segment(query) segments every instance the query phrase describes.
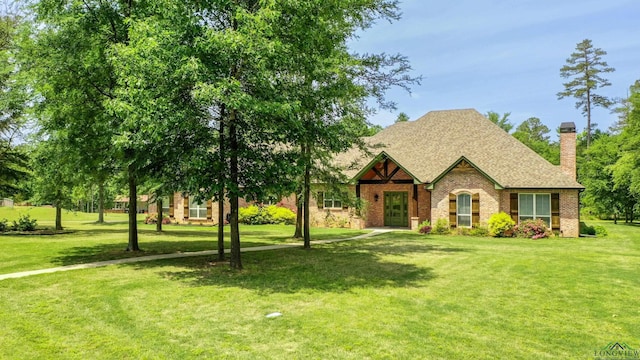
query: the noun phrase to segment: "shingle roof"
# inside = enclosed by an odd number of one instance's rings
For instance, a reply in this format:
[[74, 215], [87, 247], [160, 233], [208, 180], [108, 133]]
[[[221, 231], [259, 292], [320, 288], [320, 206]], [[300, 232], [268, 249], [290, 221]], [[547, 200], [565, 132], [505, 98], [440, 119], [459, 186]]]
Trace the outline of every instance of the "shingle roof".
[[372, 154], [367, 156], [355, 149], [337, 156], [335, 160], [342, 164], [346, 164], [358, 159], [360, 167], [346, 170], [345, 174], [352, 178], [381, 152], [388, 154], [421, 183], [430, 183], [440, 176], [463, 156], [499, 185], [508, 188], [582, 188], [584, 187], [561, 171], [559, 166], [553, 165], [482, 115], [474, 109], [433, 111], [414, 121], [398, 123], [390, 126], [372, 137], [365, 139], [371, 147]]

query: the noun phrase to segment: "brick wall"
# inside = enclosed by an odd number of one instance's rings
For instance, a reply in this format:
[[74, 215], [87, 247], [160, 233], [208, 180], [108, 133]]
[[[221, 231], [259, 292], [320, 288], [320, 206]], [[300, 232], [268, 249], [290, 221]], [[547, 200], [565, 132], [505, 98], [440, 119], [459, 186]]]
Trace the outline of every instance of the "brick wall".
[[449, 219], [449, 194], [452, 193], [457, 195], [461, 193], [479, 194], [480, 216], [480, 223], [485, 225], [491, 215], [500, 211], [501, 197], [500, 190], [496, 190], [494, 184], [483, 175], [473, 168], [454, 168], [438, 182], [434, 186], [432, 193], [432, 200], [431, 209], [432, 223], [434, 223], [440, 218]]
[[575, 131], [564, 132], [565, 130], [561, 130], [560, 137], [560, 167], [563, 172], [568, 175], [571, 179], [576, 180], [576, 135]]
[[560, 216], [560, 236], [565, 237], [579, 237], [579, 191], [574, 189], [542, 189], [538, 190], [524, 189], [520, 190], [516, 189], [512, 189], [508, 190], [504, 190], [501, 196], [500, 210], [510, 214], [510, 193], [558, 193], [560, 202], [559, 206]]

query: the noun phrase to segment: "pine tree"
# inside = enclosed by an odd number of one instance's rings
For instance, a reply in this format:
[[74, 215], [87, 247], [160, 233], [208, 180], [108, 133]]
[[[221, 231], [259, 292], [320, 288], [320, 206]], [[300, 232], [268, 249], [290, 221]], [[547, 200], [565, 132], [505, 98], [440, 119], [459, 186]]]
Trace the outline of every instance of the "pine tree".
[[616, 70], [610, 66], [601, 58], [608, 53], [602, 49], [593, 47], [591, 40], [586, 39], [576, 45], [576, 51], [570, 55], [565, 64], [560, 70], [561, 77], [565, 79], [571, 79], [568, 83], [563, 83], [565, 90], [557, 93], [558, 99], [562, 99], [566, 97], [573, 97], [577, 99], [575, 106], [587, 117], [587, 149], [591, 141], [591, 115], [592, 107], [597, 106], [605, 108], [609, 108], [613, 104], [612, 100], [604, 96], [596, 94], [595, 90], [612, 84], [600, 75], [603, 73], [608, 73]]

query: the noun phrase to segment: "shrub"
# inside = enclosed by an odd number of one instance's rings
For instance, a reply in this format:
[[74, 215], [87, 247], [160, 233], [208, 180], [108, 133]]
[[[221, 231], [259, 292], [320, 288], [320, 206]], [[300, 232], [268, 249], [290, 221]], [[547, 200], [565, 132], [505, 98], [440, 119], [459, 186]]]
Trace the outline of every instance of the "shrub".
[[432, 231], [432, 227], [431, 226], [430, 221], [426, 220], [424, 221], [418, 225], [418, 231], [419, 233], [427, 235], [428, 234]]
[[[158, 214], [156, 213], [151, 213], [146, 216], [144, 222], [146, 224], [157, 224], [158, 218]], [[168, 224], [171, 222], [169, 217], [163, 215], [162, 224]]]
[[491, 236], [498, 237], [507, 237], [512, 236], [515, 223], [509, 214], [502, 212], [492, 214], [488, 221], [488, 231]]
[[594, 236], [603, 237], [608, 235], [606, 228], [600, 225], [590, 226], [583, 222], [580, 222], [580, 234], [585, 235], [589, 235]]
[[285, 224], [290, 225], [295, 223], [296, 218], [296, 214], [288, 208], [272, 205], [265, 207], [260, 207], [256, 205], [250, 205], [250, 206], [239, 209], [239, 222], [252, 225], [265, 224]]
[[262, 209], [266, 212], [266, 217], [270, 223], [291, 225], [295, 223], [296, 218], [296, 214], [291, 210], [285, 207], [272, 205]]
[[474, 225], [472, 229], [470, 229], [469, 234], [470, 236], [481, 237], [485, 237], [489, 235], [489, 230], [486, 226]]
[[260, 208], [256, 205], [249, 205], [251, 206], [240, 208], [239, 211], [239, 222], [247, 224], [262, 224], [264, 223], [262, 219]]
[[608, 233], [605, 227], [600, 225], [595, 225], [594, 227], [596, 235], [596, 236], [603, 237], [607, 236], [608, 234]]
[[596, 229], [592, 226], [590, 226], [583, 222], [580, 222], [580, 234], [587, 235], [595, 236], [596, 234]]
[[0, 222], [0, 232], [5, 232], [9, 230], [9, 227], [7, 219], [1, 219]]
[[526, 220], [522, 221], [514, 227], [514, 231], [517, 237], [528, 238], [535, 240], [547, 237], [552, 237], [553, 233], [546, 225], [543, 220], [539, 219], [534, 220]]
[[432, 234], [445, 235], [450, 234], [450, 229], [448, 220], [444, 218], [439, 218], [436, 222], [432, 229]]
[[11, 230], [18, 231], [34, 231], [37, 225], [37, 220], [35, 219], [31, 219], [29, 215], [25, 215], [21, 215], [17, 221], [14, 220], [11, 227]]

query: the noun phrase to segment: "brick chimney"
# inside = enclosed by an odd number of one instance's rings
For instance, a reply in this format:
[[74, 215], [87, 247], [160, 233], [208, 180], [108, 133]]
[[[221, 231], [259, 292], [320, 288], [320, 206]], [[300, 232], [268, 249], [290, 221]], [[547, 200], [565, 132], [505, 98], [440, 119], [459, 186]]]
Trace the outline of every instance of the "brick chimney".
[[560, 126], [560, 164], [561, 170], [574, 180], [576, 180], [576, 147], [577, 143], [576, 138], [576, 125], [572, 122], [563, 122]]

